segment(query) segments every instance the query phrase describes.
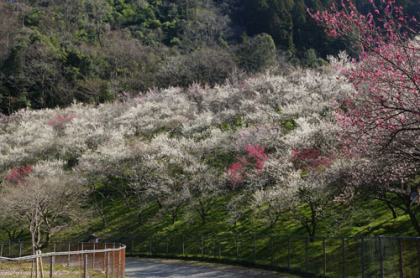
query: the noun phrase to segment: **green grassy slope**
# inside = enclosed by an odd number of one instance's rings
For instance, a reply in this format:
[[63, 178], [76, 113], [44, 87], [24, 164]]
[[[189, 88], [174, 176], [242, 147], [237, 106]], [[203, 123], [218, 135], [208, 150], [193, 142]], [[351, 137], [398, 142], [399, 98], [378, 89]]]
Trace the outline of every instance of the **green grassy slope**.
[[[56, 235], [56, 238], [65, 237], [87, 237], [90, 233], [95, 233], [103, 237], [117, 239], [129, 235], [152, 234], [243, 234], [278, 235], [292, 235], [307, 236], [308, 234], [301, 224], [294, 218], [291, 212], [284, 212], [272, 229], [264, 216], [245, 208], [245, 216], [235, 225], [229, 223], [229, 216], [225, 208], [226, 200], [232, 196], [219, 197], [218, 201], [209, 214], [205, 226], [196, 213], [185, 208], [181, 209], [177, 221], [173, 223], [169, 214], [159, 210], [158, 203], [151, 203], [143, 212], [143, 225], [138, 224], [137, 207], [134, 200], [130, 200], [130, 209], [120, 196], [116, 196], [105, 204], [104, 211], [107, 224], [103, 227], [101, 218], [99, 217], [90, 222], [81, 224], [80, 226]], [[382, 202], [374, 200], [372, 201], [359, 201], [350, 205], [339, 203], [335, 204], [325, 212], [325, 216], [318, 222], [316, 236], [418, 236], [412, 227], [409, 217], [397, 209], [397, 219], [393, 219], [391, 210]], [[302, 212], [307, 211], [306, 207], [301, 207]]]

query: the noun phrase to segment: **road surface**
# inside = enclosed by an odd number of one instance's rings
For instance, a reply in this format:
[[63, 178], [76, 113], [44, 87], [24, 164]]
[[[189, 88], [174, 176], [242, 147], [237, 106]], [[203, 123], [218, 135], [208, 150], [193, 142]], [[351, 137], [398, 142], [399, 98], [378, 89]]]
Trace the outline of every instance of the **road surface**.
[[271, 271], [234, 266], [213, 263], [182, 261], [184, 260], [153, 259], [145, 258], [126, 258], [126, 269], [125, 274], [127, 278], [135, 277], [150, 278], [159, 278], [163, 277], [176, 278], [184, 277], [189, 278], [258, 278], [262, 277], [267, 278], [294, 278], [299, 277], [288, 274], [282, 274]]

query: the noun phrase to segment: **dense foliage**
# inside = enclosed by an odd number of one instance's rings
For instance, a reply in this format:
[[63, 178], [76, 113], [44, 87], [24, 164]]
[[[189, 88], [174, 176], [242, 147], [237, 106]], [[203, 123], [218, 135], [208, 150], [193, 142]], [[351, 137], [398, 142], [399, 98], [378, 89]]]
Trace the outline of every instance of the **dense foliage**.
[[[250, 73], [261, 72], [276, 64], [277, 51], [283, 51], [291, 60], [306, 66], [319, 66], [323, 61], [319, 59], [346, 47], [342, 41], [328, 38], [306, 11], [307, 7], [313, 11], [324, 9], [331, 1], [300, 1], [278, 0], [274, 1], [238, 0], [221, 1], [187, 0], [148, 1], [114, 0], [78, 0], [72, 1], [38, 0], [0, 1], [0, 113], [9, 114], [22, 108], [38, 109], [69, 106], [74, 100], [86, 103], [101, 103], [113, 100], [123, 92], [136, 93], [155, 87], [187, 86], [195, 82], [212, 85], [222, 83], [236, 72], [244, 71]], [[418, 8], [413, 1], [402, 1], [412, 14], [418, 14]], [[368, 11], [364, 0], [357, 4], [363, 10]]]

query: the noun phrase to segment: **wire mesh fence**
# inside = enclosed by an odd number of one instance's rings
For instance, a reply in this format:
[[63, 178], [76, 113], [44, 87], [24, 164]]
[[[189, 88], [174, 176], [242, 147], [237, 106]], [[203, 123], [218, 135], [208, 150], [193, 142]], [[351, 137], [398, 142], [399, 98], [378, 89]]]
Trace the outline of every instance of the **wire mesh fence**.
[[131, 255], [146, 255], [192, 257], [199, 257], [250, 263], [299, 271], [332, 277], [420, 277], [420, 238], [394, 237], [315, 237], [293, 236], [245, 235], [132, 235], [119, 240], [127, 245], [127, 252]]
[[125, 245], [112, 243], [83, 243], [61, 242], [52, 243], [40, 252], [33, 255], [32, 246], [30, 242], [10, 242], [0, 243], [0, 277], [36, 277], [58, 277], [62, 278], [73, 277], [96, 277], [117, 278], [124, 277], [125, 263]]

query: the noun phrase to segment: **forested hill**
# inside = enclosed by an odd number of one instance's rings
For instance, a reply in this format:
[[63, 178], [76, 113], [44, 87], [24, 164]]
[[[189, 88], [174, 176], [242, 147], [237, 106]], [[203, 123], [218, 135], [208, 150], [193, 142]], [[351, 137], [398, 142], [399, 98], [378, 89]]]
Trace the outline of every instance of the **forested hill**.
[[[236, 68], [237, 72], [252, 73], [262, 71], [278, 63], [276, 54], [280, 49], [293, 60], [307, 66], [315, 66], [321, 62], [316, 55], [323, 57], [344, 47], [344, 43], [327, 39], [323, 32], [308, 16], [305, 9], [318, 10], [330, 5], [331, 0], [169, 0], [162, 1], [153, 0], [8, 0], [0, 2], [0, 112], [6, 114], [28, 107], [35, 109], [68, 105], [75, 101], [98, 103], [113, 100], [123, 92], [136, 93], [153, 87], [186, 86], [194, 82], [214, 84], [224, 82]], [[417, 0], [401, 0], [401, 4], [411, 13], [418, 15], [420, 8]], [[363, 10], [368, 10], [368, 1], [364, 0], [357, 5]]]

